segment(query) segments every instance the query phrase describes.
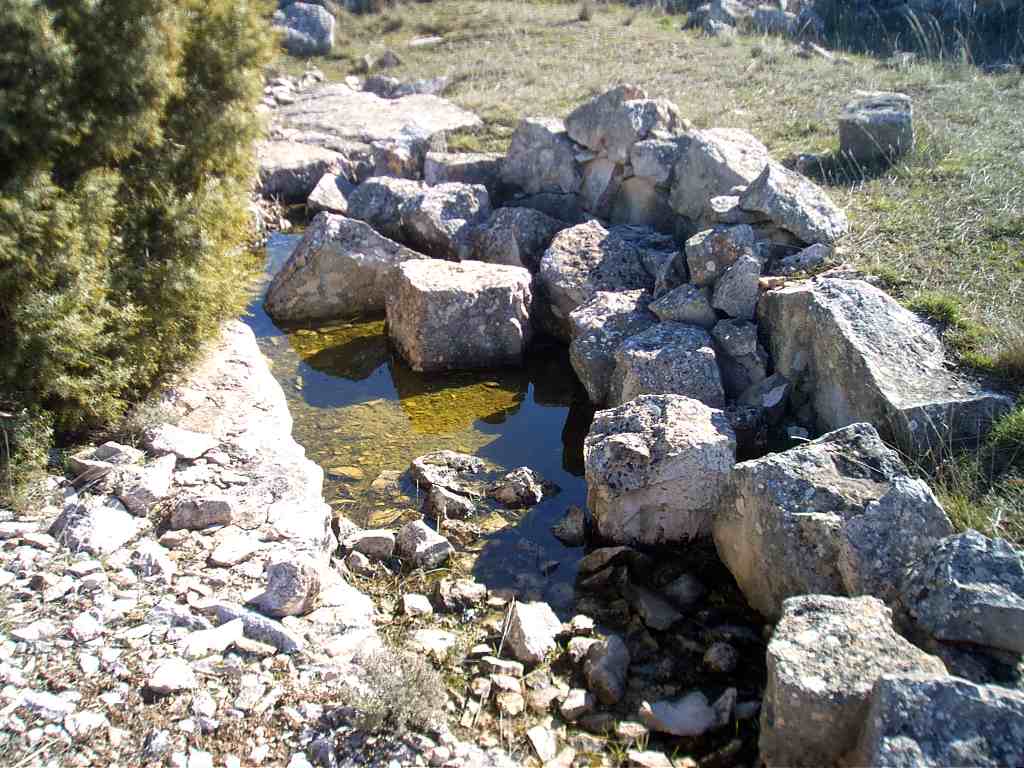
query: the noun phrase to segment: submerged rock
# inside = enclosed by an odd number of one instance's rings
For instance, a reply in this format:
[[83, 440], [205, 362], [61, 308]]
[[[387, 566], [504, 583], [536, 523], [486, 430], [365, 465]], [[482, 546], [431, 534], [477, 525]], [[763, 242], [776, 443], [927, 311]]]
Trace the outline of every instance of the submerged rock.
[[384, 310], [386, 297], [397, 276], [399, 264], [409, 260], [422, 260], [428, 257], [400, 245], [377, 233], [366, 223], [342, 216], [324, 213], [317, 216], [305, 231], [302, 239], [284, 266], [275, 276], [268, 289], [264, 303], [267, 312], [279, 322], [298, 322], [321, 321], [378, 313]]
[[945, 675], [944, 663], [911, 645], [892, 629], [892, 612], [878, 600], [870, 597], [848, 598], [815, 595], [788, 599], [767, 651], [768, 677], [761, 718], [760, 752], [768, 768], [836, 765], [855, 745], [867, 715], [872, 688], [881, 675], [899, 673], [925, 673]]
[[406, 261], [400, 266], [394, 287], [387, 300], [388, 329], [390, 337], [405, 360], [416, 371], [462, 370], [520, 364], [533, 332], [530, 320], [530, 309], [532, 300], [530, 272], [521, 268], [470, 261], [458, 263], [431, 261]]
[[735, 436], [724, 414], [693, 399], [678, 395], [644, 395], [614, 409], [598, 412], [584, 446], [589, 505], [599, 536], [613, 543], [675, 544], [710, 533], [712, 515], [735, 460]]

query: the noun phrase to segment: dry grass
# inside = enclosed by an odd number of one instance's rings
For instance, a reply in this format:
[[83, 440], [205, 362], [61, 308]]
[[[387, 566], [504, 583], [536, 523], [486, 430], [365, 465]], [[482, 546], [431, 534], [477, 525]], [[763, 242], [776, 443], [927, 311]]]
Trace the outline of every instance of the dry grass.
[[[504, 151], [518, 119], [531, 115], [564, 116], [581, 102], [620, 82], [636, 83], [653, 96], [671, 99], [696, 127], [739, 127], [753, 132], [780, 160], [801, 153], [833, 153], [837, 148], [837, 115], [854, 90], [898, 90], [914, 98], [917, 147], [899, 165], [882, 171], [837, 173], [823, 180], [833, 198], [849, 212], [852, 229], [840, 252], [849, 263], [883, 278], [895, 294], [926, 310], [951, 311], [941, 297], [955, 297], [955, 316], [947, 315], [948, 339], [963, 361], [1001, 378], [1011, 390], [1024, 387], [1024, 159], [1019, 122], [1024, 110], [1024, 78], [1020, 73], [991, 75], [957, 61], [922, 61], [898, 68], [871, 57], [843, 53], [834, 60], [796, 57], [794, 45], [783, 40], [752, 36], [711, 39], [680, 29], [682, 17], [610, 4], [594, 4], [589, 20], [579, 21], [581, 2], [528, 2], [524, 0], [439, 0], [431, 4], [407, 4], [380, 16], [345, 17], [339, 25], [345, 35], [332, 58], [316, 62], [333, 78], [351, 73], [362, 55], [395, 48], [404, 65], [388, 73], [406, 79], [446, 75], [453, 81], [447, 96], [484, 117], [483, 131], [449, 137], [454, 151]], [[960, 521], [987, 519], [986, 530], [1007, 530], [1007, 519], [1019, 520], [1014, 537], [1024, 542], [1024, 496], [1013, 477], [993, 480], [978, 457], [968, 457], [969, 470], [954, 462], [935, 478]], [[432, 48], [407, 48], [409, 39], [430, 34], [444, 35], [445, 43]], [[282, 67], [301, 70], [301, 62], [283, 61]], [[963, 481], [966, 476], [987, 478], [985, 482]]]

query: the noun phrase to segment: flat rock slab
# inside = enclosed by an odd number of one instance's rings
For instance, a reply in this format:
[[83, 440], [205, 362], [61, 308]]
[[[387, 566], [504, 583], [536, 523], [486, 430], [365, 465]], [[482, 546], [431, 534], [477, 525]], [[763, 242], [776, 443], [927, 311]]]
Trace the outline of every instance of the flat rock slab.
[[377, 233], [367, 223], [337, 215], [324, 213], [317, 216], [304, 233], [302, 239], [286, 263], [274, 277], [268, 289], [264, 304], [268, 313], [279, 322], [299, 322], [322, 321], [384, 312], [387, 292], [396, 278], [399, 265], [404, 261], [428, 258]]
[[830, 278], [810, 281], [763, 294], [758, 304], [758, 314], [777, 370], [794, 384], [797, 402], [810, 400], [822, 429], [835, 429], [857, 422], [869, 422], [911, 456], [926, 458], [928, 454], [975, 441], [987, 431], [994, 419], [1012, 407], [1012, 399], [989, 390], [967, 377], [951, 371], [940, 339], [934, 328], [879, 289], [863, 281]]
[[286, 203], [299, 203], [307, 200], [325, 174], [338, 174], [344, 165], [344, 155], [329, 149], [304, 143], [278, 140], [257, 143], [257, 155], [259, 166], [259, 190], [261, 195], [268, 198], [276, 198]]
[[655, 544], [677, 543], [710, 533], [711, 517], [735, 461], [735, 436], [724, 413], [682, 395], [644, 395], [612, 410], [598, 411], [584, 445], [589, 507], [601, 538], [615, 544]]
[[761, 718], [760, 755], [769, 768], [836, 765], [856, 745], [861, 727], [867, 717], [871, 692], [877, 680], [885, 674], [918, 673], [946, 674], [942, 661], [921, 651], [893, 630], [891, 611], [873, 597], [848, 598], [816, 595], [788, 599], [767, 651], [768, 675]]
[[370, 145], [380, 144], [413, 149], [419, 158], [413, 168], [417, 178], [422, 171], [422, 161], [431, 139], [444, 132], [480, 126], [481, 122], [477, 116], [438, 96], [417, 94], [394, 99], [385, 99], [368, 92], [354, 90], [341, 82], [321, 85], [297, 94], [294, 103], [283, 106], [274, 112], [271, 131], [283, 137], [291, 135], [304, 143], [320, 143], [324, 146], [342, 146], [346, 141]]
[[531, 336], [530, 309], [532, 300], [530, 272], [522, 268], [471, 261], [456, 263], [437, 260], [405, 262], [401, 265], [394, 289], [387, 299], [387, 311], [389, 335], [404, 359], [417, 371], [438, 371], [483, 368], [520, 364]]

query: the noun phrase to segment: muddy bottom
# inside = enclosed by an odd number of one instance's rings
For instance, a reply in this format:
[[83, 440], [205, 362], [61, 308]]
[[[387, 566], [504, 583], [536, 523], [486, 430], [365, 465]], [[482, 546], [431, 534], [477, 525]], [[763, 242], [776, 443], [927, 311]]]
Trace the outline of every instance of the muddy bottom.
[[[325, 498], [336, 511], [363, 527], [392, 527], [419, 517], [420, 502], [413, 489], [396, 490], [391, 480], [417, 457], [440, 448], [471, 453], [507, 470], [528, 465], [562, 490], [524, 513], [512, 510], [489, 513], [476, 522], [486, 533], [458, 555], [459, 567], [493, 590], [515, 589], [531, 599], [545, 599], [558, 613], [571, 616], [576, 568], [583, 549], [564, 547], [550, 531], [571, 504], [585, 506], [582, 447], [594, 412], [573, 373], [564, 347], [555, 344], [535, 346], [523, 368], [427, 375], [412, 371], [388, 345], [383, 318], [338, 323], [315, 329], [281, 329], [262, 309], [262, 292], [250, 307], [247, 320], [285, 393], [294, 422], [293, 436], [325, 471]], [[281, 267], [299, 241], [298, 235], [274, 234], [268, 242], [267, 279]], [[545, 574], [553, 561], [559, 564], [554, 572]]]

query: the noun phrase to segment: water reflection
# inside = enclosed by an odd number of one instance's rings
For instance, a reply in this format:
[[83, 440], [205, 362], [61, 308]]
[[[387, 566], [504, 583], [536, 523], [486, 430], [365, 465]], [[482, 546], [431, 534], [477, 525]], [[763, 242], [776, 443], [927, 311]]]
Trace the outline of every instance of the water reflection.
[[[504, 513], [484, 526], [489, 532], [470, 555], [472, 575], [492, 588], [513, 587], [525, 596], [550, 601], [559, 613], [571, 611], [573, 579], [581, 551], [565, 549], [549, 531], [570, 504], [585, 505], [582, 444], [594, 413], [571, 369], [564, 346], [540, 346], [531, 351], [524, 368], [437, 375], [414, 372], [389, 348], [382, 319], [341, 323], [320, 329], [280, 330], [266, 314], [260, 299], [253, 302], [248, 320], [284, 389], [294, 421], [293, 436], [326, 471], [325, 496], [329, 502], [360, 525], [391, 525], [416, 516], [417, 501], [374, 492], [388, 472], [404, 471], [413, 458], [434, 450], [447, 449], [474, 453], [507, 469], [527, 465], [561, 487], [561, 493], [524, 513]], [[274, 235], [268, 244], [268, 274], [281, 267], [299, 239], [295, 236]]]

